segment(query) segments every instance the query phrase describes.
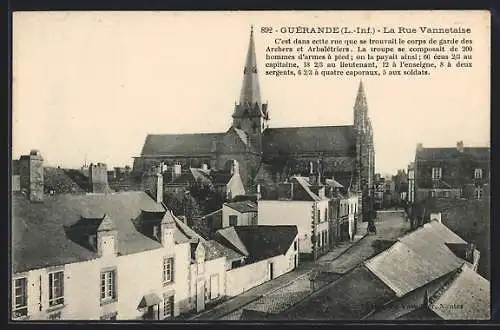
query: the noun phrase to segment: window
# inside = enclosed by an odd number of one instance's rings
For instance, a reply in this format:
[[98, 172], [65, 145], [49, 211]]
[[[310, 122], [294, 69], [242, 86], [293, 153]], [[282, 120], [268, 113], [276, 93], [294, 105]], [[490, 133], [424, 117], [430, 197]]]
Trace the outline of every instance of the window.
[[217, 274], [213, 274], [215, 275], [211, 275], [210, 280], [210, 299], [215, 299], [219, 297], [219, 275]]
[[237, 226], [237, 221], [238, 217], [235, 215], [229, 215], [229, 226]]
[[58, 272], [49, 273], [49, 306], [56, 306], [64, 303], [64, 271], [56, 271]]
[[297, 251], [298, 248], [297, 241], [294, 241], [294, 251]]
[[319, 209], [317, 211], [317, 221], [320, 222], [321, 222], [321, 213]]
[[173, 317], [174, 315], [174, 295], [164, 295], [164, 304], [163, 313], [164, 319], [168, 319]]
[[163, 284], [167, 284], [173, 282], [174, 278], [174, 258], [172, 257], [167, 257], [169, 258], [164, 258], [163, 263]]
[[14, 292], [13, 296], [14, 300], [13, 307], [13, 318], [16, 318], [28, 315], [27, 302], [27, 277], [22, 277], [24, 278], [19, 278], [14, 280]]
[[49, 314], [48, 317], [49, 320], [60, 320], [61, 318], [61, 311], [57, 311], [59, 312]]
[[112, 301], [116, 299], [116, 271], [114, 270], [109, 270], [111, 271], [107, 271], [101, 272], [101, 301]]
[[328, 209], [326, 208], [325, 207], [324, 216], [324, 220], [326, 223], [327, 219]]
[[478, 168], [477, 167], [474, 171], [474, 178], [477, 179], [482, 179], [483, 175], [483, 173], [482, 169]]
[[436, 168], [432, 168], [432, 178], [433, 180], [437, 180], [442, 178], [442, 169], [437, 167]]
[[481, 199], [482, 197], [482, 189], [480, 188], [476, 188], [475, 191], [475, 195], [476, 199]]
[[430, 196], [432, 197], [436, 197], [436, 192], [434, 191], [430, 191]]

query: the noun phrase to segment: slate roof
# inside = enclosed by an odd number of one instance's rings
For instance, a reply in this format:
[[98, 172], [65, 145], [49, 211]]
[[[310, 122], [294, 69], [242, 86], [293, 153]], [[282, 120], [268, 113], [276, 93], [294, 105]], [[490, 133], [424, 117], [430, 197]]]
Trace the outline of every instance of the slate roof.
[[422, 227], [411, 233], [401, 238], [393, 246], [369, 260], [365, 262], [366, 267], [369, 269], [400, 297], [411, 291], [424, 285], [460, 267], [464, 261], [455, 255], [446, 245], [446, 243], [459, 243], [461, 239], [457, 236], [451, 233], [444, 225], [435, 222], [430, 226]]
[[340, 279], [327, 285], [302, 302], [291, 308], [278, 317], [281, 318], [296, 320], [312, 319], [321, 320], [354, 320], [359, 319], [370, 312], [374, 306], [382, 304], [395, 298], [393, 291], [388, 287], [363, 265], [359, 265]]
[[222, 171], [220, 172], [215, 172], [210, 175], [212, 180], [212, 183], [215, 185], [226, 185], [230, 181], [233, 176], [234, 175], [228, 172]]
[[225, 205], [241, 213], [258, 212], [258, 208], [257, 204], [251, 201], [242, 201], [240, 202], [235, 202], [225, 203]]
[[258, 200], [257, 195], [251, 194], [247, 194], [243, 195], [239, 195], [235, 196], [232, 200], [232, 202], [239, 202], [250, 201], [254, 203], [258, 203]]
[[[164, 215], [165, 209], [144, 192], [137, 192], [133, 191], [109, 194], [63, 195], [45, 196], [43, 203], [31, 203], [25, 197], [17, 195], [13, 196], [12, 207], [12, 261], [13, 273], [18, 272], [98, 258], [97, 252], [84, 244], [72, 234], [71, 228], [76, 225], [95, 226], [94, 230], [100, 225], [105, 214], [111, 219], [118, 232], [118, 252], [123, 255], [154, 249], [161, 247], [161, 242], [141, 232], [137, 227], [137, 223], [147, 218], [156, 219], [159, 223]], [[189, 242], [189, 238], [177, 229], [173, 234], [177, 243]]]
[[[445, 320], [490, 320], [490, 285], [489, 281], [485, 279], [467, 266], [465, 264], [451, 282], [432, 297], [429, 309], [440, 317]], [[443, 306], [448, 306], [448, 308], [443, 308]]]
[[151, 134], [147, 136], [141, 153], [142, 156], [175, 155], [192, 155], [207, 154], [212, 152], [213, 145], [213, 141], [216, 141], [226, 133], [195, 133], [193, 134]]
[[222, 228], [216, 232], [215, 239], [225, 238], [226, 239], [218, 242], [229, 244], [233, 248], [235, 248], [249, 258], [253, 262], [276, 256], [285, 254], [293, 243], [298, 233], [296, 226], [282, 225], [277, 226], [238, 226]]
[[486, 147], [464, 147], [463, 152], [459, 152], [456, 147], [449, 148], [423, 148], [416, 151], [416, 160], [442, 160], [458, 158], [462, 157], [466, 157], [478, 160], [486, 160], [490, 159], [490, 148]]
[[206, 260], [210, 260], [215, 259], [222, 257], [226, 257], [227, 261], [232, 262], [230, 261], [238, 260], [244, 258], [244, 255], [225, 246], [214, 240], [208, 240], [204, 242], [206, 249]]
[[264, 154], [289, 154], [315, 152], [328, 152], [335, 153], [336, 156], [346, 156], [355, 154], [355, 135], [354, 126], [349, 125], [343, 126], [328, 126], [306, 127], [269, 128], [264, 131], [263, 138], [263, 150]]
[[243, 254], [245, 256], [249, 256], [249, 253], [244, 244], [239, 237], [235, 229], [235, 227], [231, 226], [217, 230], [213, 238], [222, 244], [234, 249], [239, 253]]

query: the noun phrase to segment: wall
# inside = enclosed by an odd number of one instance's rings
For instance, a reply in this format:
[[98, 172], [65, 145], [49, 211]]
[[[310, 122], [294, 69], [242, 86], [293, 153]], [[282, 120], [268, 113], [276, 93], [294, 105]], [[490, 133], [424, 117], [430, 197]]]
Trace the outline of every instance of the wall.
[[[142, 313], [136, 309], [143, 295], [154, 292], [163, 300], [163, 293], [171, 290], [175, 291], [175, 315], [182, 311], [186, 311], [189, 289], [188, 285], [190, 249], [188, 244], [175, 245], [174, 283], [163, 288], [162, 277], [163, 258], [170, 253], [163, 248], [118, 257], [112, 256], [82, 262], [67, 264], [62, 267], [54, 267], [47, 269], [40, 269], [17, 275], [28, 275], [28, 314], [30, 319], [35, 320], [47, 319], [48, 297], [48, 270], [59, 269], [64, 269], [64, 306], [61, 310], [61, 319], [76, 320], [98, 320], [100, 316], [109, 312], [118, 311], [117, 319], [135, 319], [141, 317]], [[117, 275], [117, 301], [100, 307], [100, 274], [101, 270], [108, 267], [116, 267]], [[162, 316], [163, 304], [160, 304], [160, 313]], [[39, 307], [41, 301], [41, 312]]]
[[431, 191], [435, 191], [435, 197], [438, 198], [457, 199], [461, 197], [461, 193], [460, 189], [433, 189], [421, 188], [417, 188], [416, 194], [417, 196], [416, 200], [420, 201], [428, 198], [431, 197]]
[[222, 227], [228, 227], [229, 225], [229, 217], [230, 215], [234, 215], [238, 216], [237, 225], [239, 226], [252, 225], [252, 220], [257, 214], [258, 213], [254, 212], [241, 213], [234, 209], [224, 204], [223, 203], [222, 216]]
[[294, 244], [292, 244], [285, 255], [281, 255], [233, 269], [226, 272], [226, 295], [232, 297], [240, 294], [252, 288], [270, 280], [269, 267], [269, 263], [273, 263], [273, 277], [275, 278], [289, 272], [294, 269], [294, 257], [297, 256], [297, 263], [299, 262], [298, 251], [294, 251]]
[[301, 253], [312, 253], [311, 233], [312, 229], [312, 206], [314, 202], [306, 201], [287, 201], [265, 200], [259, 200], [258, 205], [258, 225], [296, 225], [298, 229], [299, 244]]
[[197, 282], [204, 281], [206, 288], [208, 284], [209, 286], [211, 275], [217, 274], [219, 278], [219, 294], [218, 298], [211, 300], [206, 300], [205, 303], [208, 304], [215, 303], [221, 300], [225, 297], [226, 291], [226, 261], [225, 257], [221, 258], [205, 261], [204, 266], [204, 272], [198, 273], [198, 265], [194, 263], [190, 265], [190, 291], [189, 295], [192, 299], [189, 299], [189, 310], [196, 310]]
[[20, 175], [12, 175], [11, 190], [12, 191], [19, 191], [21, 190], [20, 185]]

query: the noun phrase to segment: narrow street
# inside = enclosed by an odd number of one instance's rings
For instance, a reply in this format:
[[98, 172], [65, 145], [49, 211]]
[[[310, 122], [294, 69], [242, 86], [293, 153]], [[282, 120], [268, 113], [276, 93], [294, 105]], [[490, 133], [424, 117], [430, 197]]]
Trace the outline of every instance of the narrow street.
[[405, 221], [403, 211], [392, 211], [388, 212], [379, 212], [376, 220], [377, 234], [364, 235], [366, 231], [366, 226], [360, 226], [360, 231], [354, 242], [345, 242], [314, 262], [301, 262], [298, 269], [249, 290], [240, 295], [220, 304], [211, 309], [191, 317], [192, 320], [239, 320], [245, 308], [265, 312], [276, 312], [286, 310], [312, 293], [313, 291], [310, 279], [310, 275], [313, 270], [320, 268], [331, 273], [342, 275], [377, 253], [377, 249], [374, 243], [379, 240], [395, 240], [409, 229], [409, 223]]

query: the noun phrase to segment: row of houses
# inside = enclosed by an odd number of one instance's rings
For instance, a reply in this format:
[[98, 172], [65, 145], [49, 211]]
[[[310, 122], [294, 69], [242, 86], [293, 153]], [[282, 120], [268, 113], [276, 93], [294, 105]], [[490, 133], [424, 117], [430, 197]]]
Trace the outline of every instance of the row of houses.
[[[220, 198], [222, 204], [220, 208], [203, 216], [196, 220], [199, 226], [203, 226], [207, 238], [212, 237], [217, 230], [232, 226], [279, 225], [288, 225], [297, 226], [299, 233], [299, 238], [301, 249], [300, 253], [302, 258], [315, 259], [327, 252], [337, 244], [344, 241], [352, 240], [357, 233], [358, 222], [361, 216], [361, 211], [359, 202], [360, 198], [359, 194], [347, 190], [338, 182], [332, 178], [321, 178], [319, 174], [315, 175], [317, 169], [311, 168], [311, 175], [307, 177], [295, 175], [281, 183], [258, 184], [256, 194], [247, 195], [238, 170], [238, 165], [237, 161], [231, 161], [225, 174], [218, 171], [213, 171], [205, 165], [199, 168], [191, 168], [181, 171], [179, 166], [171, 166], [171, 170], [166, 170], [166, 166], [160, 164], [164, 178], [171, 177], [171, 181], [164, 186], [165, 191], [181, 196], [191, 192], [194, 195], [200, 195], [199, 191], [211, 187]], [[154, 168], [144, 176], [149, 182], [153, 182]], [[145, 190], [153, 185], [149, 183], [144, 185]], [[191, 224], [194, 220], [189, 219]]]
[[433, 214], [432, 220], [416, 230], [406, 234], [394, 241], [383, 242], [385, 246], [374, 256], [349, 270], [344, 274], [336, 273], [325, 264], [312, 279], [311, 285], [320, 288], [285, 309], [264, 312], [246, 310], [242, 313], [247, 319], [296, 320], [365, 320], [369, 321], [406, 320], [490, 320], [490, 282], [476, 272], [481, 255], [474, 245], [466, 241], [442, 224], [440, 214]]
[[79, 320], [94, 320], [169, 319], [201, 311], [210, 306], [292, 270], [298, 266], [300, 245], [296, 226], [235, 226], [218, 230], [212, 239], [205, 239], [195, 232], [180, 218], [167, 209], [162, 198], [163, 174], [158, 172], [156, 191], [149, 194], [143, 191], [62, 193], [45, 193], [43, 158], [39, 151], [32, 151], [24, 160], [29, 171], [21, 171], [22, 190], [12, 193], [12, 248], [11, 252], [12, 300], [12, 318], [16, 320]]

